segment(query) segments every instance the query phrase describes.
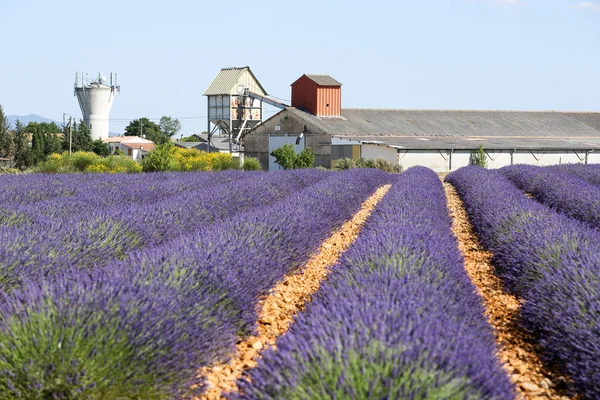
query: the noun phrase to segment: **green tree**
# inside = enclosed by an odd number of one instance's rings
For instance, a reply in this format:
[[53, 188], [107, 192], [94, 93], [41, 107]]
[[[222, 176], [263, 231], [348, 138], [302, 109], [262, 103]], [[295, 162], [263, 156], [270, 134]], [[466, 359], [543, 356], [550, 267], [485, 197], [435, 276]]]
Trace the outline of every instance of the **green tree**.
[[[202, 141], [201, 137], [197, 134], [193, 134], [190, 136], [181, 138], [179, 141], [186, 142], [200, 142]], [[208, 133], [207, 131], [203, 131], [202, 134], [208, 135]]]
[[174, 153], [174, 145], [171, 143], [167, 143], [156, 146], [156, 148], [145, 156], [142, 161], [142, 168], [143, 172], [157, 172], [178, 170], [177, 159]]
[[310, 148], [305, 148], [297, 155], [295, 164], [295, 168], [311, 168], [314, 166], [314, 162], [315, 158], [314, 154]]
[[102, 141], [101, 139], [98, 139], [92, 142], [92, 151], [98, 155], [104, 157], [110, 156], [110, 152], [107, 144]]
[[157, 145], [163, 144], [169, 142], [170, 138], [164, 135], [163, 134], [159, 125], [155, 123], [144, 117], [142, 118], [131, 121], [125, 129], [125, 135], [130, 136], [140, 136], [152, 141]]
[[[73, 122], [71, 129], [72, 142], [71, 145], [72, 152], [83, 151], [93, 151], [93, 142], [91, 137], [91, 133], [88, 127], [82, 119], [79, 123]], [[62, 143], [62, 148], [65, 152], [69, 150], [69, 133], [67, 128], [64, 135]]]
[[32, 137], [31, 155], [32, 161], [35, 165], [39, 162], [44, 161], [45, 157], [44, 151], [45, 147], [44, 139], [44, 135], [38, 123], [34, 122], [30, 122], [25, 128], [25, 132], [31, 133]]
[[2, 107], [0, 104], [0, 158], [7, 158], [12, 159], [14, 155], [14, 151], [13, 140], [11, 133], [10, 124], [7, 117], [5, 115]]
[[55, 153], [59, 153], [62, 151], [61, 140], [57, 135], [62, 132], [61, 128], [57, 124], [53, 122], [49, 123], [44, 122], [37, 124], [37, 126], [43, 137], [43, 149], [44, 159], [49, 155]]
[[470, 164], [472, 165], [476, 165], [482, 167], [487, 167], [487, 156], [484, 149], [482, 144], [481, 143], [479, 147], [477, 150], [473, 150], [470, 157]]
[[44, 142], [45, 146], [44, 153], [47, 156], [51, 154], [58, 153], [62, 153], [62, 141], [57, 132], [46, 132]]
[[179, 132], [181, 128], [181, 124], [178, 119], [174, 119], [169, 116], [163, 116], [160, 120], [159, 124], [161, 132], [164, 137], [170, 138], [175, 135]]
[[270, 155], [276, 158], [275, 162], [286, 170], [290, 169], [309, 168], [313, 167], [314, 161], [314, 155], [311, 149], [307, 148], [303, 150], [297, 155], [293, 147], [291, 144], [286, 144], [281, 147], [272, 151]]
[[26, 134], [25, 129], [18, 119], [17, 119], [13, 143], [14, 151], [14, 159], [16, 167], [22, 170], [32, 165], [31, 150], [29, 146], [27, 132]]

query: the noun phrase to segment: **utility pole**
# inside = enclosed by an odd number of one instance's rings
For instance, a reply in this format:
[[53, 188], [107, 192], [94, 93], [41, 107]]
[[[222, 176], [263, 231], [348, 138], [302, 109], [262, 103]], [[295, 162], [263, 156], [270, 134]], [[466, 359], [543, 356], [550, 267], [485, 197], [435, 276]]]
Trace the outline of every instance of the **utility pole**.
[[[68, 129], [69, 139], [69, 154], [71, 154], [72, 150], [72, 122], [73, 118], [70, 114], [66, 113], [63, 113], [63, 127], [67, 129]], [[66, 120], [67, 115], [69, 117], [69, 121], [67, 125]]]
[[71, 155], [72, 149], [72, 117], [69, 117], [69, 155]]
[[144, 138], [143, 133], [143, 120], [144, 119], [140, 118], [140, 137]]

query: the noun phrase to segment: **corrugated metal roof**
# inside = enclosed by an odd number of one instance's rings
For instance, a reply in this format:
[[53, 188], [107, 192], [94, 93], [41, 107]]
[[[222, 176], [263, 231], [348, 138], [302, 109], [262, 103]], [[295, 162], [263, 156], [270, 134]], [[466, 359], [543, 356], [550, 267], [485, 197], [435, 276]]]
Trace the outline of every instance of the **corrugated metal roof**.
[[533, 151], [554, 150], [583, 150], [600, 149], [600, 138], [515, 138], [509, 137], [481, 138], [477, 139], [458, 137], [431, 137], [427, 138], [405, 137], [379, 137], [375, 139], [369, 136], [345, 136], [343, 137], [336, 137], [338, 144], [344, 144], [344, 139], [348, 139], [348, 143], [359, 141], [366, 144], [374, 144], [409, 150], [472, 150], [477, 149], [481, 144], [485, 149], [494, 150], [529, 150]]
[[[257, 92], [262, 95], [268, 95], [264, 89], [248, 66], [245, 67], [223, 68], [204, 93], [205, 96], [214, 95], [233, 95], [237, 94], [237, 88], [238, 84], [243, 84], [250, 87], [250, 89]], [[250, 81], [246, 82], [246, 79], [242, 79], [247, 72], [251, 77]]]
[[342, 86], [342, 84], [330, 76], [325, 74], [305, 74], [308, 78], [312, 80], [316, 83], [321, 86]]
[[581, 113], [546, 111], [502, 111], [426, 110], [355, 109], [342, 109], [340, 117], [318, 117], [291, 107], [286, 111], [323, 131], [337, 137], [352, 136], [387, 137], [391, 136], [414, 137], [507, 137], [540, 138], [600, 137], [600, 113], [596, 112]]

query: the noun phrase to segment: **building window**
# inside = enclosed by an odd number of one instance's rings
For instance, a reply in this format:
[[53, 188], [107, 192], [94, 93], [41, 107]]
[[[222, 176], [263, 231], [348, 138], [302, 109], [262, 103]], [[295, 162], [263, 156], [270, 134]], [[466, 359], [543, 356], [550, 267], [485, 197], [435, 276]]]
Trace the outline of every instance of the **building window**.
[[132, 149], [128, 149], [128, 156], [132, 156]]

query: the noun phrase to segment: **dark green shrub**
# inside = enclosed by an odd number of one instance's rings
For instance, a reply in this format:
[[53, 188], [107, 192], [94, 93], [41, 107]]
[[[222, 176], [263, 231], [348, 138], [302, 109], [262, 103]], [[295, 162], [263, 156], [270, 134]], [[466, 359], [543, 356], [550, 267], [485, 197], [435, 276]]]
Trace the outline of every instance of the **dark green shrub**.
[[173, 150], [174, 146], [172, 143], [166, 143], [156, 147], [155, 149], [146, 155], [142, 161], [142, 168], [143, 172], [154, 172], [175, 171], [179, 170], [178, 162]]
[[383, 159], [374, 159], [374, 167], [389, 173], [398, 173], [402, 172], [403, 169], [401, 165], [392, 163]]
[[310, 148], [306, 148], [303, 150], [297, 155], [295, 163], [295, 168], [299, 169], [302, 168], [312, 168], [314, 164], [314, 160], [315, 158], [313, 153], [311, 149]]
[[335, 169], [340, 170], [345, 170], [355, 168], [376, 168], [384, 171], [390, 173], [399, 173], [403, 172], [403, 168], [401, 165], [392, 163], [383, 159], [366, 159], [362, 158], [355, 160], [348, 158], [344, 158], [337, 161]]
[[335, 164], [334, 169], [339, 170], [349, 170], [357, 167], [356, 162], [356, 161], [350, 158], [344, 158], [337, 160]]
[[287, 144], [274, 150], [269, 154], [275, 158], [275, 162], [280, 165], [283, 169], [287, 170], [290, 169], [294, 169], [295, 167], [296, 154], [292, 145]]
[[314, 155], [311, 149], [306, 148], [297, 155], [293, 147], [291, 144], [286, 144], [281, 147], [272, 151], [269, 155], [275, 157], [276, 161], [274, 161], [286, 170], [292, 169], [311, 168], [314, 164]]
[[370, 159], [368, 159], [360, 158], [360, 159], [356, 161], [356, 167], [359, 168], [375, 168], [375, 165], [374, 160]]
[[99, 139], [92, 142], [92, 151], [96, 154], [102, 157], [107, 157], [110, 153], [109, 149], [107, 144], [105, 143], [100, 139]]
[[244, 161], [243, 165], [243, 169], [247, 171], [258, 171], [262, 169], [262, 168], [258, 159], [254, 158], [245, 158]]
[[482, 143], [477, 150], [473, 150], [470, 157], [470, 164], [473, 165], [479, 166], [485, 168], [487, 167], [487, 156], [484, 149]]

